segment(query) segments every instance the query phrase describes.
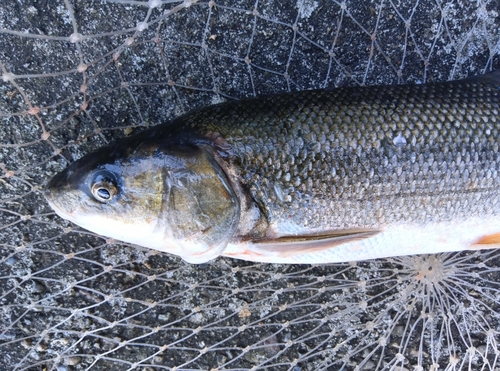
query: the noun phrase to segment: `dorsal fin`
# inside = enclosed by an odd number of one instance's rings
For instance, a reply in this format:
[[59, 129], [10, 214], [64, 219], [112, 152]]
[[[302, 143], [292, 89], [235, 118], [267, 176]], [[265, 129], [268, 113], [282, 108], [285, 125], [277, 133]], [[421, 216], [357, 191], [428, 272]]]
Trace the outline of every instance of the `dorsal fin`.
[[465, 79], [465, 80], [480, 81], [485, 84], [491, 85], [496, 87], [500, 89], [500, 70], [496, 70], [485, 74], [472, 76]]

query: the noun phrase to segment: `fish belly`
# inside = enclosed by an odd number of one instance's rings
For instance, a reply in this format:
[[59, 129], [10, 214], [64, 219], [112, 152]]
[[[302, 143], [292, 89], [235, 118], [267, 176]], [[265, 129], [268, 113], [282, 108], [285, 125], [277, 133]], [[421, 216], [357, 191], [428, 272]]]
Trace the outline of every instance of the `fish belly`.
[[396, 224], [386, 227], [379, 233], [371, 237], [344, 243], [325, 250], [301, 253], [293, 250], [271, 249], [263, 244], [252, 242], [243, 242], [230, 244], [222, 255], [234, 258], [253, 261], [272, 263], [301, 264], [320, 264], [340, 262], [350, 262], [372, 259], [419, 254], [428, 254], [500, 247], [500, 216], [491, 216], [484, 218], [473, 218], [462, 221], [452, 221], [422, 225], [408, 223]]

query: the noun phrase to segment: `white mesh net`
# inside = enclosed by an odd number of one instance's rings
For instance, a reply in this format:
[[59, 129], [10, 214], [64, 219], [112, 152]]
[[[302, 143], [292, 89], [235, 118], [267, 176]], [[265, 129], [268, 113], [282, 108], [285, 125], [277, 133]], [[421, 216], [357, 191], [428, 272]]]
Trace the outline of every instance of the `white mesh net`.
[[497, 68], [500, 48], [499, 1], [464, 2], [435, 0], [313, 1], [145, 1], [13, 0], [0, 3], [0, 332], [0, 370], [131, 370], [499, 370], [500, 261], [496, 250], [319, 266], [292, 266], [250, 263], [222, 258], [201, 266], [190, 265], [174, 257], [99, 237], [57, 217], [47, 205], [40, 191], [46, 181], [70, 162], [116, 138], [130, 134], [135, 128], [159, 124], [190, 109], [226, 100], [278, 92], [345, 85], [420, 82], [453, 79]]

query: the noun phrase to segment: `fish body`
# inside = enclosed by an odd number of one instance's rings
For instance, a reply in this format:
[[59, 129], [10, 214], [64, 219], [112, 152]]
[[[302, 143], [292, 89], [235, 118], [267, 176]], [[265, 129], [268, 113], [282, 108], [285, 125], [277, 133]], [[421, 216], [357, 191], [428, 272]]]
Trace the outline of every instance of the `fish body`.
[[220, 255], [255, 261], [282, 263], [324, 263], [423, 253], [432, 253], [500, 246], [500, 70], [489, 74], [457, 81], [416, 85], [365, 87], [346, 87], [330, 90], [305, 91], [257, 98], [205, 107], [111, 144], [85, 156], [54, 177], [47, 185], [46, 198], [59, 215], [97, 233], [132, 243], [172, 253], [194, 263], [205, 262]]

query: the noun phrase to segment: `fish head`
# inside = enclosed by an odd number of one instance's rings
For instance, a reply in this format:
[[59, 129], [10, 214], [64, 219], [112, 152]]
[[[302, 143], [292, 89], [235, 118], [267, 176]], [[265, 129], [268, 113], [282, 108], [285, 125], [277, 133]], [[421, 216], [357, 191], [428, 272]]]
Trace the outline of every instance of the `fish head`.
[[48, 202], [58, 215], [92, 232], [119, 240], [175, 254], [192, 263], [203, 263], [220, 255], [237, 229], [240, 211], [239, 200], [228, 177], [222, 168], [212, 148], [203, 144], [172, 140], [159, 144], [151, 138], [134, 145], [130, 141], [124, 140], [102, 148], [81, 158], [53, 177], [46, 186], [45, 195]]

